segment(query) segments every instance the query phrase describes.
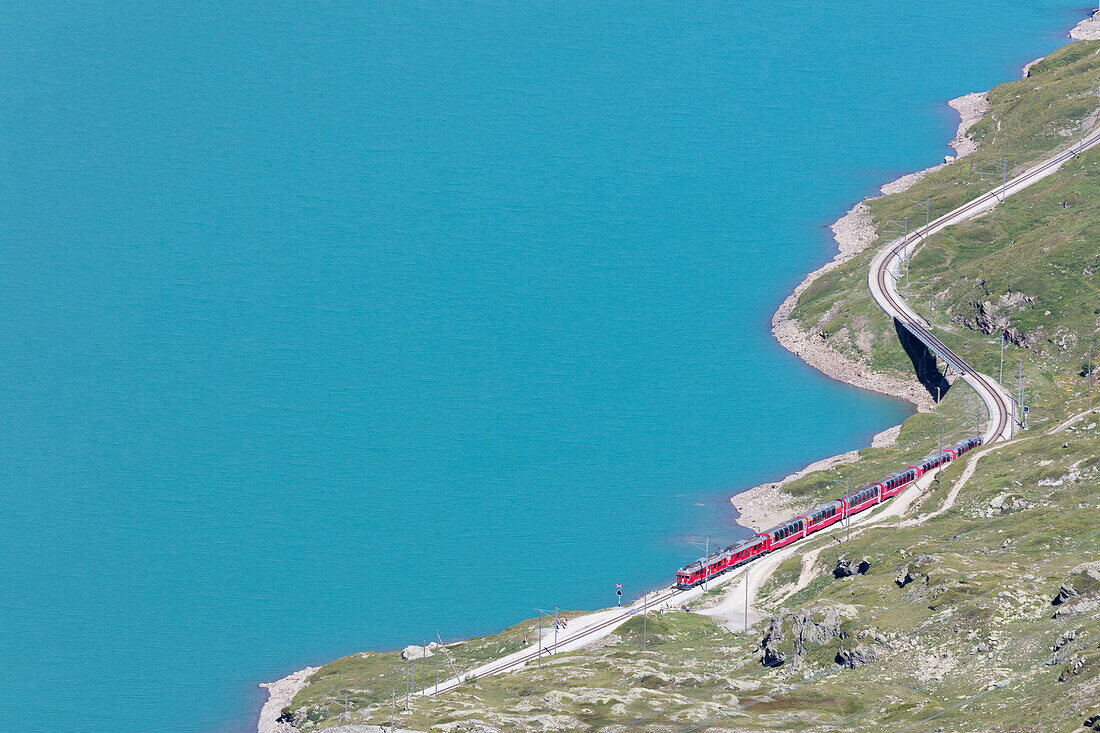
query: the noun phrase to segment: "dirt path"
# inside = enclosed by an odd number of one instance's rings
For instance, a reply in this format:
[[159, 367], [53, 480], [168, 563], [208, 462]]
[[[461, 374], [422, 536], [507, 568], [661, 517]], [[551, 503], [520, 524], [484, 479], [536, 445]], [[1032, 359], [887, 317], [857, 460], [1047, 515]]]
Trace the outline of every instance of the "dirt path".
[[760, 589], [785, 560], [799, 553], [803, 557], [799, 579], [778, 601], [784, 600], [808, 585], [815, 577], [813, 569], [820, 552], [838, 542], [848, 532], [855, 536], [869, 528], [888, 524], [902, 516], [917, 498], [925, 492], [938, 471], [921, 478], [892, 499], [875, 510], [852, 519], [850, 523], [841, 522], [815, 534], [810, 544], [828, 538], [817, 546], [808, 549], [804, 541], [783, 548], [754, 561], [733, 575], [726, 592], [716, 604], [705, 608], [693, 608], [695, 612], [712, 617], [731, 632], [740, 632], [746, 629], [746, 576], [748, 581], [748, 623], [750, 627], [766, 615], [756, 607]]

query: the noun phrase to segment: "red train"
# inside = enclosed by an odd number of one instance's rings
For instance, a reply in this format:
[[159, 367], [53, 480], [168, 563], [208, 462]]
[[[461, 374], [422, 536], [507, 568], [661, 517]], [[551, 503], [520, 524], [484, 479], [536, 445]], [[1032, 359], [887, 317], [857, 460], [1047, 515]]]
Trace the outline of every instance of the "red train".
[[900, 493], [902, 489], [928, 472], [954, 460], [983, 443], [982, 438], [975, 436], [934, 452], [915, 464], [893, 473], [875, 483], [869, 484], [847, 493], [835, 500], [819, 506], [804, 515], [796, 517], [685, 566], [677, 572], [675, 587], [684, 589], [700, 584], [706, 579], [749, 562], [759, 556], [787, 545], [872, 507]]

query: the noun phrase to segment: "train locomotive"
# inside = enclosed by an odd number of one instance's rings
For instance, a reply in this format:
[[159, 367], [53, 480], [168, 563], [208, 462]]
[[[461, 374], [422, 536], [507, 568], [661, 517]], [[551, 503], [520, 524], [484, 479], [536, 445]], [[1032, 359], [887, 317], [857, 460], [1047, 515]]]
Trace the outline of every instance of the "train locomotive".
[[804, 515], [798, 516], [685, 566], [677, 572], [675, 586], [679, 589], [691, 588], [717, 575], [745, 564], [760, 556], [795, 542], [858, 513], [865, 511], [901, 492], [904, 488], [930, 471], [953, 461], [982, 444], [983, 440], [979, 435], [959, 441], [948, 447], [935, 451], [916, 463], [893, 473], [878, 481], [848, 492], [836, 499], [816, 507]]

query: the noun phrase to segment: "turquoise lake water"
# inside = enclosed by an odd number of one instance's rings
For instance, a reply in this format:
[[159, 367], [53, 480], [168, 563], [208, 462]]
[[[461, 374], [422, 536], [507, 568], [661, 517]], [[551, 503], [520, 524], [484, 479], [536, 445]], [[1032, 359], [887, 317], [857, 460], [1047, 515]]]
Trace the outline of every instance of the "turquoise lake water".
[[535, 614], [535, 607], [592, 608], [667, 582], [703, 536], [734, 539], [729, 494], [864, 442], [908, 413], [906, 405], [829, 382], [775, 345], [767, 321], [788, 290], [834, 252], [824, 226], [885, 180], [941, 159], [957, 121], [943, 101], [1017, 76], [1020, 65], [1055, 48], [1084, 10], [1062, 2], [946, 2], [387, 3], [12, 3], [0, 5], [0, 302], [6, 344], [0, 359], [0, 667], [8, 673], [0, 707], [5, 724], [24, 732], [249, 731], [264, 696], [255, 684], [355, 651], [489, 632]]

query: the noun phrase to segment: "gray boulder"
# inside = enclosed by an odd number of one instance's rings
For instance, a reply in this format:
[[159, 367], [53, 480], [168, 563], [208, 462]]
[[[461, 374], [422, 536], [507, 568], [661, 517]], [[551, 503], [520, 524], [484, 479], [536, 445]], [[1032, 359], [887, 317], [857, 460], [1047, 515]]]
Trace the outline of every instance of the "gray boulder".
[[865, 558], [857, 562], [844, 558], [840, 558], [833, 572], [834, 577], [838, 579], [846, 577], [850, 577], [858, 574], [862, 575], [869, 571], [871, 564], [869, 560]]
[[1060, 587], [1058, 592], [1051, 602], [1055, 606], [1061, 605], [1072, 598], [1076, 597], [1080, 594], [1071, 585], [1062, 584]]
[[847, 668], [853, 669], [875, 661], [878, 657], [878, 651], [873, 647], [860, 645], [852, 649], [842, 649], [837, 652], [835, 659], [836, 663]]
[[936, 561], [934, 557], [927, 554], [916, 557], [899, 571], [895, 581], [899, 587], [904, 587], [915, 581], [923, 575], [926, 580], [928, 576], [928, 571], [934, 565]]

